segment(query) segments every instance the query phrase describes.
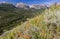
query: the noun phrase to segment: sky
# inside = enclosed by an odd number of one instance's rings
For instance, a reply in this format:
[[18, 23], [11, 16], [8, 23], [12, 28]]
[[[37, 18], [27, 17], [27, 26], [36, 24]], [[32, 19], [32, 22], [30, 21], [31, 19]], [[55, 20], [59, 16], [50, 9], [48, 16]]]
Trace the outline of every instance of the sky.
[[22, 2], [22, 3], [29, 4], [47, 4], [54, 3], [55, 2], [60, 3], [60, 0], [0, 0], [0, 2], [8, 2], [14, 4]]

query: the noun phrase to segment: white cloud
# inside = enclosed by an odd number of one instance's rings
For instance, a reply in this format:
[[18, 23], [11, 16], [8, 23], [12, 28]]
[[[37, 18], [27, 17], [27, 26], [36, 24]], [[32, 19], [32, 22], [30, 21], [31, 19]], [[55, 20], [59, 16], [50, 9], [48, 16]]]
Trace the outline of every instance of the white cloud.
[[54, 3], [59, 3], [60, 1], [60, 0], [50, 0], [52, 1], [44, 2], [44, 4], [46, 4], [48, 6], [52, 5]]
[[6, 3], [6, 1], [1, 1], [3, 2], [0, 2], [1, 3]]

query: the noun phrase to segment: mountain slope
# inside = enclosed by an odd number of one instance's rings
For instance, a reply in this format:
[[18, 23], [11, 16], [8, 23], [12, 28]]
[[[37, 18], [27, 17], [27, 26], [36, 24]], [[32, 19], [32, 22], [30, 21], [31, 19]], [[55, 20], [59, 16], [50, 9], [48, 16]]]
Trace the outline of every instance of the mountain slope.
[[[33, 11], [29, 9], [30, 10], [20, 9], [16, 8], [14, 5], [7, 3], [1, 3], [0, 6], [0, 34], [4, 33], [4, 32], [14, 28], [15, 27], [17, 27], [15, 26], [22, 23], [20, 22], [23, 22], [27, 20], [27, 18], [31, 18], [38, 15], [39, 14], [43, 11], [45, 10], [43, 9], [39, 10], [35, 10]], [[37, 14], [37, 12], [38, 12], [38, 13]]]
[[53, 6], [51, 7], [48, 9], [47, 9], [41, 14], [40, 15], [33, 18], [29, 20], [28, 20], [24, 23], [20, 25], [17, 25], [19, 26], [15, 28], [9, 31], [8, 31], [1, 36], [0, 39], [60, 39], [60, 16], [59, 18], [60, 14], [59, 11], [60, 13], [60, 7], [58, 6]]

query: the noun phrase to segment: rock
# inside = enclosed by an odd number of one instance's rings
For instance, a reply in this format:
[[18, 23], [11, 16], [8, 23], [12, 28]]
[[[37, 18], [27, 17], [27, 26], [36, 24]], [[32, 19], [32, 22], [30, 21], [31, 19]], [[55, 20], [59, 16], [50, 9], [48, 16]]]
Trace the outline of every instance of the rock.
[[18, 3], [17, 2], [16, 7], [19, 8], [29, 9], [29, 5], [22, 3]]
[[35, 4], [36, 5], [31, 5], [30, 8], [35, 9], [39, 9], [43, 8], [43, 9], [48, 7], [44, 4], [37, 5]]

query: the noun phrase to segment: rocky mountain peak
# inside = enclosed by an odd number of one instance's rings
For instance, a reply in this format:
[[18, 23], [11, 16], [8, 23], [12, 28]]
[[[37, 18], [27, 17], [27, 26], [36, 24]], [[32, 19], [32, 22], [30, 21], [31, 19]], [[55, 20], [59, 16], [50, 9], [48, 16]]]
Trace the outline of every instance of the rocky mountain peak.
[[22, 3], [18, 3], [17, 2], [16, 7], [21, 8], [28, 9], [29, 7], [29, 5]]

